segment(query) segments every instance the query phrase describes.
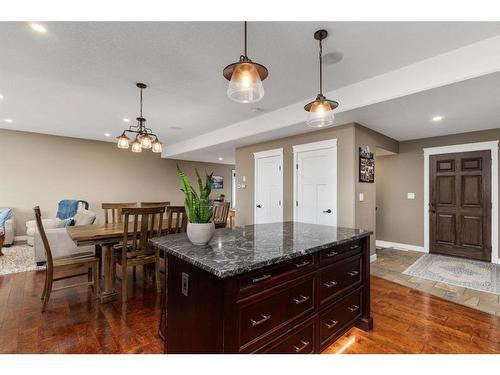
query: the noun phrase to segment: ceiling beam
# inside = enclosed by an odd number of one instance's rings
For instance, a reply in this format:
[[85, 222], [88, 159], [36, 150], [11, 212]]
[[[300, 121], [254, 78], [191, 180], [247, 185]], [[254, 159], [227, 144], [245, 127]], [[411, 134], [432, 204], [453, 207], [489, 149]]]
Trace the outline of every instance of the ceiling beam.
[[[398, 69], [325, 93], [326, 97], [332, 100], [337, 100], [340, 104], [335, 113], [343, 112], [408, 95], [500, 71], [500, 36], [496, 36]], [[309, 97], [301, 101], [261, 115], [248, 120], [242, 121], [165, 147], [161, 157], [171, 158], [180, 154], [230, 142], [283, 128], [306, 121], [307, 114], [302, 107], [315, 98]]]

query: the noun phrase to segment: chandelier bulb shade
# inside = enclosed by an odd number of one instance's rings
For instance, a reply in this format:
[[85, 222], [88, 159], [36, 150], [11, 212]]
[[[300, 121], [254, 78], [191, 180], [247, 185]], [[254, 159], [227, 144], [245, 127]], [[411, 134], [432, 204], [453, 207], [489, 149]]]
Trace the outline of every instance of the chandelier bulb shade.
[[125, 133], [122, 133], [122, 135], [118, 137], [117, 136], [118, 141], [117, 146], [122, 149], [127, 149], [130, 147], [129, 144], [130, 138], [125, 135]]
[[157, 138], [152, 144], [152, 152], [155, 153], [161, 153], [162, 151], [162, 144]]
[[[121, 135], [117, 137], [117, 147], [121, 149], [127, 149], [131, 147], [131, 151], [135, 153], [142, 152], [143, 149], [147, 150], [151, 148], [154, 153], [162, 153], [162, 145], [157, 136], [153, 133], [151, 129], [146, 126], [146, 118], [143, 117], [143, 90], [148, 86], [143, 83], [137, 83], [136, 85], [140, 90], [140, 116], [136, 117], [137, 125], [133, 125], [123, 131]], [[130, 139], [127, 135], [127, 133], [135, 134], [135, 139], [130, 145]]]
[[135, 139], [132, 143], [131, 147], [131, 151], [137, 153], [142, 152], [142, 148], [141, 143], [138, 139]]
[[331, 126], [334, 124], [334, 114], [333, 110], [337, 108], [339, 104], [335, 101], [327, 99], [323, 94], [322, 69], [322, 42], [328, 35], [327, 30], [319, 30], [314, 33], [314, 38], [319, 41], [319, 90], [320, 92], [314, 101], [305, 105], [304, 108], [308, 113], [307, 122], [308, 127], [319, 128]]
[[268, 71], [266, 67], [260, 64], [254, 62], [247, 57], [247, 21], [244, 24], [244, 55], [240, 56], [240, 60], [238, 62], [228, 65], [223, 71], [223, 75], [229, 82], [227, 92], [227, 96], [232, 100], [239, 103], [255, 103], [261, 100], [265, 93], [262, 81], [266, 79], [268, 75]]

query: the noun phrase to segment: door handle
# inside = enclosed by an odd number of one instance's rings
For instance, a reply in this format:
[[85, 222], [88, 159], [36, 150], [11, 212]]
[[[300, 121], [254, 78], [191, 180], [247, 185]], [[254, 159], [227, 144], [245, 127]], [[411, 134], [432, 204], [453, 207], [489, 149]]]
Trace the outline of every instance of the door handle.
[[259, 204], [255, 206], [258, 208], [262, 208], [263, 207]]
[[333, 211], [330, 209], [326, 209], [328, 210], [324, 210], [323, 213], [330, 213]]

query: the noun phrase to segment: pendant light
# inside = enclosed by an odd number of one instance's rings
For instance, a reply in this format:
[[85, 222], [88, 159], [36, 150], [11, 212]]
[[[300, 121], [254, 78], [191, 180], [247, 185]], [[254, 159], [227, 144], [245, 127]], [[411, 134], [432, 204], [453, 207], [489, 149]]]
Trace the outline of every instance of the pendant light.
[[241, 103], [255, 103], [262, 99], [264, 92], [262, 81], [266, 79], [268, 75], [268, 71], [266, 67], [260, 64], [254, 62], [247, 57], [247, 23], [245, 20], [244, 25], [244, 55], [241, 55], [238, 62], [231, 64], [224, 68], [223, 73], [224, 77], [230, 81], [228, 86], [227, 93], [228, 97], [232, 100]]
[[319, 30], [314, 33], [314, 38], [319, 41], [319, 78], [320, 84], [319, 89], [319, 93], [314, 101], [309, 103], [304, 106], [304, 108], [308, 113], [307, 125], [311, 127], [318, 128], [330, 126], [334, 124], [334, 115], [333, 110], [338, 107], [338, 102], [329, 100], [323, 95], [322, 76], [322, 41], [328, 36], [328, 32], [325, 30]]
[[140, 90], [140, 116], [135, 119], [138, 121], [137, 125], [130, 126], [129, 129], [124, 130], [118, 138], [117, 147], [123, 149], [128, 149], [130, 146], [130, 139], [125, 133], [135, 133], [136, 135], [134, 140], [131, 145], [131, 151], [136, 153], [140, 152], [144, 149], [152, 149], [152, 152], [157, 153], [162, 153], [162, 143], [159, 141], [157, 136], [150, 129], [145, 126], [146, 120], [143, 116], [143, 90], [148, 86], [143, 83], [137, 83], [136, 85]]

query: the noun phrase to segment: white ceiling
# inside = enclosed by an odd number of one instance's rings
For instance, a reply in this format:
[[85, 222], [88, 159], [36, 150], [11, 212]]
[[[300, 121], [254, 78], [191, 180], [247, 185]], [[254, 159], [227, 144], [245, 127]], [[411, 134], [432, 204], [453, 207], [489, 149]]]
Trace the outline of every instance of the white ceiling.
[[[227, 81], [222, 77], [222, 67], [237, 60], [242, 48], [242, 23], [202, 22], [123, 23], [119, 22], [84, 23], [44, 23], [48, 31], [45, 35], [36, 33], [25, 23], [2, 22], [0, 26], [0, 93], [5, 97], [0, 103], [0, 127], [34, 132], [110, 141], [103, 133], [120, 134], [125, 125], [121, 120], [124, 116], [133, 119], [138, 115], [138, 92], [133, 83], [141, 80], [151, 86], [145, 91], [144, 113], [149, 125], [160, 137], [166, 147], [245, 120], [256, 118], [263, 113], [251, 111], [257, 106], [267, 113], [315, 95], [317, 91], [317, 44], [311, 36], [317, 28], [326, 28], [331, 35], [324, 44], [324, 53], [339, 52], [344, 56], [340, 63], [325, 66], [325, 91], [330, 91], [359, 82], [500, 34], [500, 23], [431, 23], [265, 22], [249, 23], [249, 57], [267, 66], [271, 74], [265, 82], [266, 96], [254, 107], [231, 102], [226, 96]], [[456, 107], [467, 108], [463, 103], [446, 98], [448, 94], [423, 94], [412, 99], [403, 98], [339, 114], [339, 122], [345, 116], [401, 140], [438, 134], [436, 128], [397, 126], [403, 120], [414, 125], [423, 114], [422, 109], [439, 100], [450, 109], [446, 120], [456, 117], [463, 121], [455, 128], [465, 130], [471, 125]], [[221, 155], [228, 164], [234, 162], [234, 142], [175, 155], [191, 159], [216, 161]], [[301, 126], [257, 134], [251, 141], [261, 141], [308, 130]], [[478, 106], [483, 113], [487, 102], [463, 96], [473, 100], [468, 108], [471, 114]], [[485, 82], [470, 82], [474, 89], [483, 88]], [[9, 124], [2, 122], [4, 117], [15, 121]], [[495, 90], [492, 84], [483, 90]], [[497, 118], [493, 113], [490, 120]]]

